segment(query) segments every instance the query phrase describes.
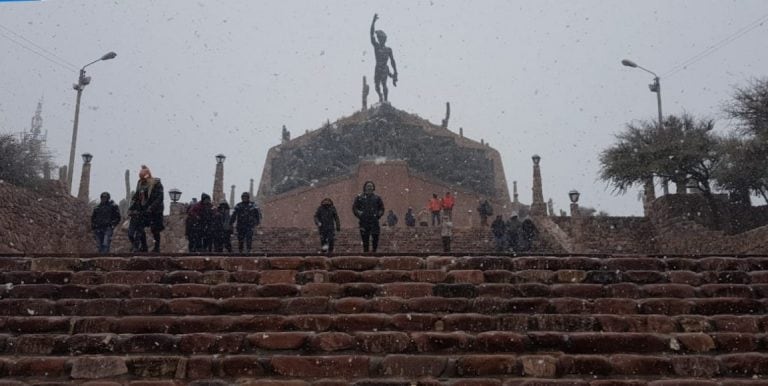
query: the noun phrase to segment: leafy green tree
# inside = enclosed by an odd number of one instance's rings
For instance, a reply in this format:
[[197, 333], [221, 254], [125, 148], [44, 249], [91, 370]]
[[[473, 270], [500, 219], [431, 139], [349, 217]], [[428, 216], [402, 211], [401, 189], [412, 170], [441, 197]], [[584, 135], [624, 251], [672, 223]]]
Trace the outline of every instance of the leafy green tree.
[[747, 138], [732, 136], [722, 140], [722, 151], [723, 161], [714, 174], [718, 187], [730, 192], [734, 201], [749, 205], [751, 194], [756, 194], [762, 197], [768, 204], [768, 158], [765, 147], [757, 138]]
[[710, 196], [712, 192], [712, 174], [721, 161], [720, 146], [721, 139], [713, 133], [714, 123], [710, 120], [695, 120], [692, 116], [685, 114], [680, 117], [668, 116], [661, 130], [653, 121], [643, 121], [628, 124], [625, 131], [617, 135], [617, 143], [602, 152], [600, 156], [601, 169], [600, 177], [622, 195], [635, 184], [641, 184], [650, 177], [661, 177], [683, 185], [690, 181], [695, 182], [700, 190]]
[[16, 136], [9, 134], [0, 134], [0, 180], [17, 185], [25, 186], [29, 186], [33, 185], [41, 179], [45, 165], [51, 159], [45, 148], [38, 140], [18, 140]]
[[733, 136], [725, 141], [723, 150], [724, 160], [722, 167], [716, 172], [716, 178], [719, 186], [729, 191], [740, 201], [749, 203], [750, 194], [756, 194], [762, 197], [768, 204], [768, 78], [753, 79], [746, 87], [737, 87], [731, 101], [726, 104], [724, 109], [728, 117], [736, 121], [740, 136]]
[[737, 120], [739, 127], [743, 133], [752, 136], [758, 137], [764, 140], [768, 139], [768, 78], [752, 79], [746, 87], [736, 87], [733, 97], [733, 100], [727, 103], [724, 110], [729, 117]]

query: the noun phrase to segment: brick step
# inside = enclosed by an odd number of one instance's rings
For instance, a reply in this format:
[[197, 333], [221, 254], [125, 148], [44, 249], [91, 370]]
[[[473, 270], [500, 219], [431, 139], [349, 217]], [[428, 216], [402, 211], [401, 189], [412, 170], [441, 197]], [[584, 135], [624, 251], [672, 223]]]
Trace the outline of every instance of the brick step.
[[[547, 354], [541, 355], [467, 355], [463, 354], [423, 355], [394, 354], [390, 355], [327, 355], [307, 356], [285, 355], [264, 356], [260, 355], [203, 355], [190, 357], [178, 356], [116, 355], [93, 357], [74, 357], [41, 356], [4, 358], [0, 373], [5, 381], [44, 378], [81, 382], [91, 379], [112, 380], [123, 382], [144, 378], [173, 380], [177, 382], [210, 379], [218, 379], [221, 383], [229, 383], [267, 385], [323, 384], [412, 385], [415, 379], [425, 378], [421, 384], [430, 385], [442, 378], [452, 378], [451, 385], [467, 384], [472, 385], [645, 385], [752, 385], [765, 384], [763, 377], [768, 366], [768, 355], [755, 352], [717, 355], [666, 356], [656, 355], [616, 354], [607, 356]], [[638, 379], [637, 383], [611, 383], [620, 380]], [[712, 377], [727, 377], [732, 379], [707, 380]], [[544, 384], [540, 377], [551, 379]]]
[[276, 269], [306, 271], [311, 270], [344, 270], [361, 271], [378, 269], [392, 270], [439, 269], [450, 271], [454, 270], [559, 271], [613, 271], [618, 278], [626, 271], [691, 272], [718, 272], [720, 276], [734, 276], [733, 280], [744, 280], [752, 270], [765, 277], [768, 267], [768, 257], [676, 257], [672, 258], [635, 256], [615, 257], [579, 257], [569, 256], [557, 257], [535, 256], [357, 256], [233, 256], [223, 255], [201, 256], [155, 256], [64, 257], [0, 257], [0, 272], [23, 271], [38, 272], [73, 271], [177, 271], [184, 270], [233, 272], [247, 270], [271, 270]]
[[416, 353], [422, 354], [461, 353], [506, 353], [529, 354], [546, 353], [585, 354], [702, 354], [713, 355], [740, 352], [764, 352], [768, 345], [768, 334], [730, 333], [719, 332], [666, 334], [653, 333], [603, 332], [537, 332], [485, 331], [477, 334], [458, 331], [448, 332], [433, 332], [368, 331], [346, 332], [331, 331], [323, 332], [301, 331], [280, 332], [263, 331], [246, 333], [134, 334], [29, 334], [20, 336], [0, 335], [0, 355], [30, 356], [43, 355], [64, 355], [161, 354], [173, 355], [232, 354], [276, 355], [281, 353], [294, 355], [353, 354], [357, 353], [370, 354]]
[[647, 314], [675, 315], [686, 314], [712, 315], [749, 314], [763, 314], [768, 308], [768, 299], [758, 299], [723, 297], [701, 298], [652, 298], [648, 299], [612, 298], [535, 297], [519, 298], [484, 296], [473, 298], [432, 296], [392, 297], [365, 298], [361, 297], [330, 298], [326, 296], [293, 297], [289, 294], [283, 297], [234, 297], [223, 299], [204, 297], [186, 293], [180, 298], [171, 299], [140, 297], [124, 299], [113, 295], [129, 295], [126, 290], [101, 299], [0, 299], [0, 316], [24, 315], [37, 316], [78, 315], [198, 315], [265, 314], [291, 315], [304, 313], [323, 314], [333, 313], [354, 314], [369, 312], [391, 313], [402, 312], [426, 313], [435, 312], [494, 314], [517, 313], [566, 314], [576, 313]]
[[183, 315], [86, 316], [80, 316], [13, 316], [0, 318], [0, 325], [3, 331], [16, 336], [27, 334], [132, 334], [166, 333], [175, 334], [207, 333], [305, 331], [314, 332], [338, 331], [343, 332], [378, 332], [382, 331], [423, 332], [475, 332], [498, 331], [523, 332], [586, 332], [675, 333], [733, 333], [755, 334], [768, 333], [768, 315], [715, 315], [709, 316], [686, 314], [664, 315], [621, 315], [596, 313], [572, 314], [548, 314], [530, 315], [526, 313], [515, 314], [441, 313], [394, 313], [389, 315], [372, 313], [352, 314], [309, 314], [287, 315], [263, 314], [188, 316]]

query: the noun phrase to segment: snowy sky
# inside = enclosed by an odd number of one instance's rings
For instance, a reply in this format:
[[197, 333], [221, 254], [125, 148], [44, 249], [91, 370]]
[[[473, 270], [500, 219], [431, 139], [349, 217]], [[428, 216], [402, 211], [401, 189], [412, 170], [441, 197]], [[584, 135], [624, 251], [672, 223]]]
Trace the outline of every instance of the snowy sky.
[[545, 199], [553, 198], [556, 209], [568, 209], [567, 191], [575, 188], [582, 193], [581, 203], [619, 216], [643, 213], [636, 189], [618, 197], [598, 179], [598, 156], [628, 121], [657, 118], [656, 97], [648, 88], [652, 75], [619, 64], [625, 57], [661, 75], [664, 114], [688, 113], [717, 120], [718, 130], [727, 131], [731, 125], [720, 110], [734, 89], [752, 78], [766, 76], [768, 2], [761, 0], [624, 1], [620, 0], [526, 1], [339, 1], [169, 0], [159, 1], [49, 0], [40, 2], [0, 2], [0, 132], [16, 132], [27, 129], [39, 98], [44, 98], [43, 123], [58, 164], [68, 163], [78, 68], [112, 50], [118, 58], [90, 66], [87, 70], [93, 81], [83, 93], [73, 190], [77, 191], [82, 152], [93, 153], [91, 198], [106, 190], [118, 199], [124, 197], [123, 172], [130, 168], [133, 185], [139, 166], [146, 163], [168, 188], [181, 188], [184, 202], [212, 189], [216, 153], [225, 153], [225, 192], [234, 184], [238, 192], [248, 189], [249, 178], [259, 181], [268, 148], [279, 143], [283, 123], [296, 136], [360, 109], [362, 75], [373, 78], [374, 61], [368, 35], [372, 15], [379, 13], [377, 28], [386, 31], [398, 65], [400, 83], [389, 92], [392, 105], [440, 124], [447, 100], [452, 106], [450, 128], [476, 140], [484, 139], [501, 153], [509, 186], [517, 179], [521, 202], [531, 202], [531, 154], [540, 154]]

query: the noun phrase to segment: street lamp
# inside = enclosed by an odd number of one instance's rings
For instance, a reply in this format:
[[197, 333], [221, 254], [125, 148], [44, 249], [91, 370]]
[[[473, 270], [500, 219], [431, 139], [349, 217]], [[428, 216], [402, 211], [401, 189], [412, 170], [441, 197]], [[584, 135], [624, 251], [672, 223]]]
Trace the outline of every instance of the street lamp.
[[575, 190], [572, 190], [568, 193], [571, 203], [578, 203], [579, 197], [580, 197], [580, 193], [574, 189]]
[[569, 191], [568, 195], [571, 202], [570, 206], [571, 216], [573, 217], [577, 217], [580, 215], [579, 210], [578, 202], [580, 195], [580, 194], [577, 190], [573, 189], [574, 190]]
[[170, 190], [169, 193], [170, 198], [173, 203], [177, 203], [178, 202], [180, 198], [182, 193], [179, 189], [174, 188]]
[[661, 99], [660, 88], [660, 79], [658, 75], [651, 71], [638, 65], [630, 60], [625, 59], [621, 61], [622, 65], [634, 68], [638, 68], [651, 74], [654, 76], [654, 82], [648, 85], [651, 92], [655, 92], [657, 94], [658, 116], [658, 121], [659, 129], [663, 129], [663, 120]]
[[81, 156], [85, 164], [89, 164], [91, 161], [93, 157], [93, 155], [89, 153], [83, 153]]
[[67, 182], [68, 192], [71, 191], [73, 175], [75, 153], [79, 116], [80, 104], [82, 92], [86, 85], [90, 84], [91, 78], [86, 76], [85, 75], [85, 68], [97, 62], [112, 59], [116, 57], [116, 52], [109, 52], [98, 59], [85, 65], [81, 69], [79, 74], [78, 83], [73, 85], [73, 87], [77, 92], [75, 115], [74, 120], [70, 153], [68, 170], [67, 171]]
[[219, 164], [223, 163], [226, 158], [227, 157], [223, 154], [219, 154], [215, 156], [215, 158], [218, 164]]
[[[654, 76], [654, 82], [648, 85], [651, 92], [655, 92], [657, 95], [658, 123], [658, 129], [659, 131], [663, 130], [663, 123], [662, 106], [660, 88], [660, 78], [656, 73], [636, 64], [636, 63], [627, 59], [621, 61], [622, 65], [634, 68], [638, 68], [651, 74]], [[644, 181], [644, 186], [645, 194], [644, 207], [647, 212], [651, 202], [655, 199], [655, 191], [652, 176]], [[667, 187], [667, 183], [666, 179], [662, 179], [662, 186], [666, 195]]]

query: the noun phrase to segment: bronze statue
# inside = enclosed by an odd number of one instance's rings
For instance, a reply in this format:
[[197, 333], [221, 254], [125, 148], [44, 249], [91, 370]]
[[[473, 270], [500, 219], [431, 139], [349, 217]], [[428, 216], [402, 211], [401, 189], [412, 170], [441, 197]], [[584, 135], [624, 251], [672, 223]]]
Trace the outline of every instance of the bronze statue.
[[[392, 77], [394, 86], [397, 86], [398, 74], [391, 47], [385, 47], [387, 36], [382, 30], [375, 30], [375, 23], [379, 16], [375, 13], [370, 30], [370, 37], [374, 50], [376, 62], [374, 79], [375, 89], [379, 97], [380, 102], [388, 101], [388, 95], [387, 80], [388, 76]], [[388, 61], [391, 61], [393, 73], [389, 73]], [[376, 35], [374, 39], [374, 34]]]

